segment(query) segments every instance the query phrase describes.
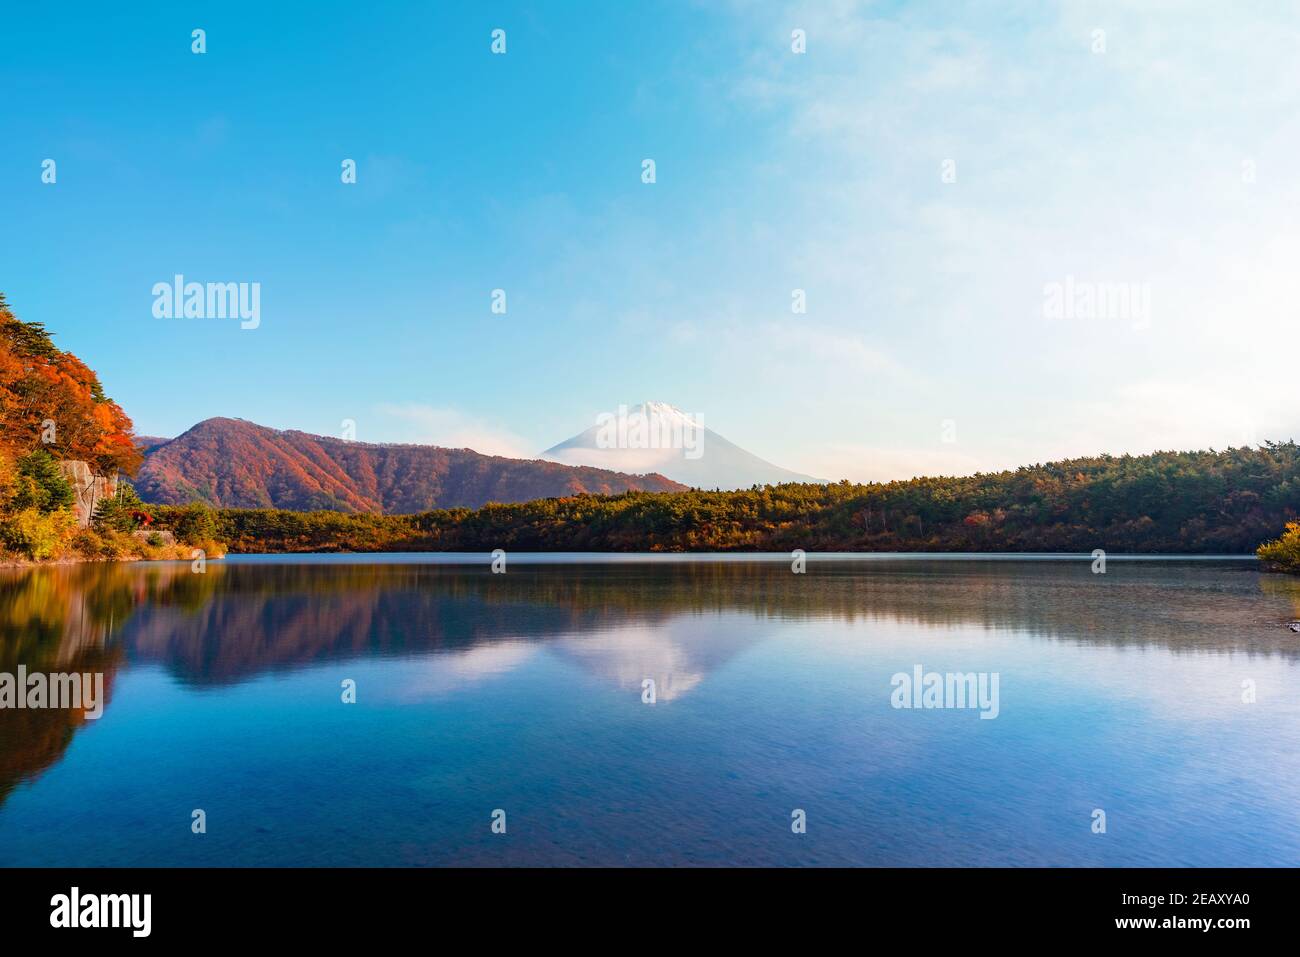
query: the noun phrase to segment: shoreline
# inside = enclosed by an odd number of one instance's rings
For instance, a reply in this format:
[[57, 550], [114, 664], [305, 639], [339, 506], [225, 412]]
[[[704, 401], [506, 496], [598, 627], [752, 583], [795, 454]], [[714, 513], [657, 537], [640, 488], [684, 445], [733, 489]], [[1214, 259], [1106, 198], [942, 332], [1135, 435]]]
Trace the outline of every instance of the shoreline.
[[[587, 560], [603, 563], [749, 562], [788, 563], [793, 559], [789, 552], [755, 551], [605, 551], [519, 550], [505, 551], [509, 562], [524, 564], [559, 563], [579, 564]], [[437, 563], [438, 558], [446, 558], [448, 564], [490, 564], [494, 558], [490, 552], [455, 550], [305, 550], [293, 551], [229, 552], [205, 558], [209, 561], [225, 561], [236, 565], [243, 560], [262, 561], [325, 560], [345, 563], [351, 559], [390, 558], [402, 563]], [[802, 556], [812, 562], [890, 560], [911, 561], [1094, 561], [1094, 556], [1087, 552], [1029, 552], [983, 551], [952, 552], [908, 551], [808, 551]], [[1125, 563], [1170, 561], [1253, 562], [1262, 573], [1291, 574], [1287, 570], [1270, 566], [1255, 555], [1244, 553], [1107, 553], [1107, 560]], [[44, 561], [0, 559], [0, 568], [36, 568], [98, 563], [190, 562], [190, 557], [152, 558], [144, 556], [98, 557], [63, 557]]]
[[[130, 555], [128, 556], [62, 556], [58, 558], [40, 560], [30, 559], [0, 558], [0, 569], [19, 568], [38, 568], [103, 563], [114, 563], [131, 564], [145, 562], [190, 562], [194, 560], [191, 556], [165, 557], [161, 558], [142, 555]], [[224, 559], [229, 553], [224, 551], [215, 555], [204, 555], [204, 561], [216, 561]]]
[[111, 562], [134, 563], [149, 561], [180, 561], [186, 559], [151, 559], [141, 556], [123, 557], [125, 556], [107, 557], [80, 557], [76, 558], [66, 557], [44, 560], [18, 560], [6, 559], [0, 560], [0, 568], [28, 568], [49, 567]]

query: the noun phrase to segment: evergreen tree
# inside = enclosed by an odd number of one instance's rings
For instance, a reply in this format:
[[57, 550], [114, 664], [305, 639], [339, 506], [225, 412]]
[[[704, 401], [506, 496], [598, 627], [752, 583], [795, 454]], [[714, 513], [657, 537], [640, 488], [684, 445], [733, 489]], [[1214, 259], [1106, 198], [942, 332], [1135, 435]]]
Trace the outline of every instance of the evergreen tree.
[[96, 528], [127, 532], [133, 531], [138, 523], [133, 513], [144, 512], [145, 506], [129, 482], [121, 481], [114, 495], [103, 499], [96, 507], [92, 521]]
[[46, 513], [71, 506], [74, 500], [74, 489], [64, 476], [56, 460], [45, 450], [37, 450], [18, 459], [15, 481], [15, 490], [7, 508], [15, 512], [31, 509]]

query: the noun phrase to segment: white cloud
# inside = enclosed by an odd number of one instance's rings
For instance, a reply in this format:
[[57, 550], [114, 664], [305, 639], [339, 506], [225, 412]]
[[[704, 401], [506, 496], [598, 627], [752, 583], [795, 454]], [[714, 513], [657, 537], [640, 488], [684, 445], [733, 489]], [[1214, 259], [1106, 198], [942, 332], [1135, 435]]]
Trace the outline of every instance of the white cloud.
[[802, 367], [805, 372], [816, 374], [818, 384], [861, 384], [864, 377], [884, 377], [895, 383], [917, 378], [885, 351], [875, 347], [853, 332], [821, 327], [816, 321], [805, 316], [792, 315], [790, 319], [780, 322], [768, 321], [729, 329], [727, 337], [729, 356], [742, 351], [750, 361], [767, 365], [777, 370]]
[[845, 479], [862, 482], [901, 480], [922, 476], [967, 475], [982, 471], [996, 470], [977, 457], [961, 451], [956, 446], [944, 446], [939, 443], [939, 430], [936, 426], [934, 448], [891, 448], [839, 443], [834, 443], [811, 450], [799, 459], [799, 464], [812, 474], [834, 481]]
[[440, 653], [424, 659], [419, 666], [411, 671], [409, 679], [403, 682], [397, 693], [399, 700], [412, 701], [438, 698], [462, 691], [469, 687], [506, 676], [527, 665], [537, 653], [539, 647], [522, 639], [510, 639], [477, 645], [461, 651]]
[[453, 408], [414, 403], [377, 405], [375, 411], [380, 418], [378, 431], [383, 435], [382, 441], [427, 444], [450, 448], [468, 448], [483, 454], [522, 458], [534, 458], [537, 451], [530, 442], [509, 430], [484, 421]]

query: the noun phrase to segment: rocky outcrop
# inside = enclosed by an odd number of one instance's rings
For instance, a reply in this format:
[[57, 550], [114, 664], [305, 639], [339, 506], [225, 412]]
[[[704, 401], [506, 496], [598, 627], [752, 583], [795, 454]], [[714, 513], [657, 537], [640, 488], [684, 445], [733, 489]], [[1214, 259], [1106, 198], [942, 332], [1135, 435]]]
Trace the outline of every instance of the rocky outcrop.
[[95, 508], [104, 498], [114, 496], [117, 488], [117, 477], [95, 476], [89, 466], [85, 461], [71, 460], [62, 460], [58, 463], [65, 478], [73, 488], [74, 496], [73, 506], [79, 526], [84, 528], [90, 524]]

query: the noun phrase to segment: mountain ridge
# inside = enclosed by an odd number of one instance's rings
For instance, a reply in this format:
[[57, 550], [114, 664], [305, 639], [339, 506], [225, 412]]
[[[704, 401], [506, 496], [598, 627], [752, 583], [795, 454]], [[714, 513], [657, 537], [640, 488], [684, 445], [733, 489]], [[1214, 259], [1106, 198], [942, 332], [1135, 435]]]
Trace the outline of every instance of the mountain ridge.
[[293, 430], [279, 430], [238, 418], [216, 417], [201, 421], [174, 439], [140, 438], [147, 454], [134, 484], [145, 502], [174, 505], [200, 500], [215, 507], [272, 508], [408, 514], [438, 508], [477, 508], [490, 502], [509, 503], [581, 493], [614, 494], [626, 491], [679, 491], [686, 487], [656, 473], [631, 474], [613, 470], [560, 464], [539, 459], [515, 459], [481, 454], [472, 450], [403, 443], [365, 443]]

